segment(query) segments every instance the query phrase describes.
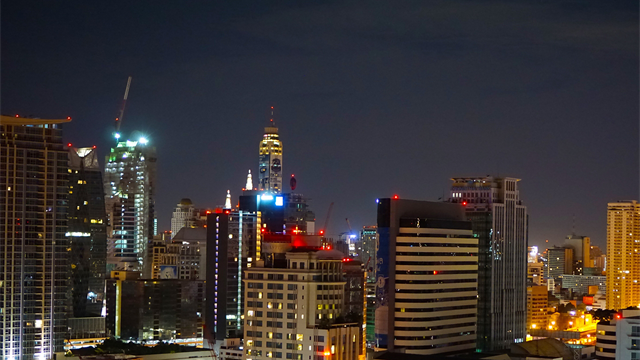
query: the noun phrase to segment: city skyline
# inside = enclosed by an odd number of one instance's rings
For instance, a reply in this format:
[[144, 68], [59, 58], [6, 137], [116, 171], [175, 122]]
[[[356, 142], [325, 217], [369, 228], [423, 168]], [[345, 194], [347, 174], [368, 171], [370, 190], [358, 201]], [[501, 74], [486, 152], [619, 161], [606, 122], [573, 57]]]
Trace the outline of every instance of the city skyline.
[[[297, 175], [299, 191], [309, 197], [318, 222], [323, 222], [330, 203], [335, 202], [329, 235], [348, 230], [343, 219], [348, 217], [354, 228], [375, 224], [375, 198], [397, 194], [402, 198], [436, 200], [447, 191], [451, 176], [518, 176], [530, 216], [530, 245], [559, 244], [572, 232], [575, 214], [575, 232], [591, 237], [593, 244], [605, 248], [607, 202], [638, 198], [637, 151], [627, 151], [627, 144], [637, 143], [637, 6], [587, 4], [580, 8], [572, 5], [488, 4], [497, 15], [480, 35], [471, 31], [480, 21], [468, 18], [478, 7], [441, 4], [367, 7], [361, 20], [353, 16], [355, 5], [324, 4], [314, 7], [281, 6], [276, 8], [194, 7], [183, 9], [190, 26], [179, 16], [170, 31], [155, 28], [157, 19], [174, 15], [171, 4], [162, 2], [153, 10], [134, 3], [123, 12], [115, 5], [106, 5], [101, 14], [88, 15], [86, 4], [65, 8], [48, 5], [31, 7], [27, 4], [7, 4], [3, 15], [4, 65], [16, 71], [3, 73], [2, 113], [45, 118], [70, 116], [75, 120], [65, 128], [65, 141], [78, 146], [96, 145], [101, 159], [112, 145], [111, 128], [128, 75], [134, 76], [123, 124], [123, 134], [141, 129], [158, 149], [158, 206], [159, 230], [169, 229], [172, 209], [181, 198], [191, 198], [199, 208], [220, 205], [228, 188], [236, 199], [250, 169], [257, 174], [255, 141], [261, 136], [269, 105], [277, 106], [279, 132], [287, 147], [283, 176]], [[35, 62], [36, 53], [51, 46], [51, 38], [35, 36], [45, 31], [57, 36], [56, 51], [66, 55]], [[27, 16], [35, 21], [29, 33], [10, 31], [16, 20]], [[63, 22], [51, 30], [44, 19], [56, 14], [86, 20]], [[324, 32], [311, 25], [321, 23], [337, 12], [347, 14]], [[124, 30], [112, 33], [113, 13], [123, 13]], [[460, 11], [448, 22], [437, 15], [454, 7]], [[388, 11], [389, 23], [370, 21]], [[90, 25], [98, 30], [89, 39], [82, 36]], [[592, 26], [597, 37], [581, 32], [581, 26]], [[157, 49], [168, 34], [168, 53]], [[524, 14], [532, 15], [532, 23], [518, 24]], [[615, 186], [602, 186], [612, 175], [617, 179]], [[136, 46], [147, 40], [149, 44], [142, 53]], [[111, 57], [103, 52], [110, 47], [118, 49]], [[189, 174], [188, 183], [174, 174]], [[353, 27], [357, 35], [342, 34]], [[267, 27], [276, 35], [260, 33]], [[415, 22], [419, 15], [431, 21]], [[530, 30], [539, 35], [528, 39]], [[509, 37], [501, 33], [511, 28]]]

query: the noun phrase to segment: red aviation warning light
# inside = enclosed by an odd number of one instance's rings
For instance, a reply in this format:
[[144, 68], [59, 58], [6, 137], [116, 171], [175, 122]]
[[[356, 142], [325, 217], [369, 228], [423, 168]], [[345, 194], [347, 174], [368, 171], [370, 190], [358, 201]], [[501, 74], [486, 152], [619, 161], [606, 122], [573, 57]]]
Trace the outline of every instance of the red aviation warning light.
[[466, 200], [465, 202], [464, 200], [462, 203], [463, 206], [466, 206], [467, 204]]
[[319, 233], [320, 235], [324, 235], [324, 230], [320, 230]]
[[397, 194], [393, 196], [394, 201], [395, 200], [398, 200], [399, 198], [399, 197]]
[[70, 147], [73, 145], [70, 143], [68, 143], [67, 146]]

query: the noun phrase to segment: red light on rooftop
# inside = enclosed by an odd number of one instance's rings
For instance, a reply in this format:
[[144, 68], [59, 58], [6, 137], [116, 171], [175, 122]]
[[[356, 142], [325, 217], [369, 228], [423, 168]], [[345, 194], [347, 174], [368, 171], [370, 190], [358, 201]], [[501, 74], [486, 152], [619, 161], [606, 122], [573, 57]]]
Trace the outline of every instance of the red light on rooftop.
[[395, 200], [399, 199], [399, 196], [398, 195], [394, 195], [393, 198]]
[[324, 230], [320, 230], [319, 233], [320, 235], [324, 235]]
[[73, 145], [70, 143], [68, 143], [67, 146], [70, 147]]
[[463, 206], [466, 206], [467, 204], [466, 200], [465, 202], [464, 200], [462, 203]]
[[96, 145], [93, 145], [92, 148], [95, 149], [97, 148]]
[[67, 117], [67, 120], [71, 120], [71, 117]]
[[15, 117], [18, 118], [19, 116], [20, 115], [16, 114]]

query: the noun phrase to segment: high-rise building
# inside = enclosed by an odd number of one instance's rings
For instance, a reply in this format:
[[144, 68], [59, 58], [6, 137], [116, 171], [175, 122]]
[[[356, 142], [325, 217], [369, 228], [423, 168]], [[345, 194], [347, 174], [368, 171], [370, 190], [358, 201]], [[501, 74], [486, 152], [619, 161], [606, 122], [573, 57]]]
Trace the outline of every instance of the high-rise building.
[[376, 347], [395, 352], [399, 348], [410, 354], [438, 354], [474, 350], [476, 346], [476, 319], [478, 295], [478, 240], [472, 232], [472, 224], [466, 220], [463, 207], [458, 204], [441, 203], [398, 199], [378, 199], [377, 223], [378, 229], [376, 308], [375, 317]]
[[554, 278], [556, 283], [561, 283], [562, 277], [566, 274], [573, 274], [574, 253], [572, 248], [555, 246], [547, 250], [547, 261], [546, 276]]
[[607, 268], [606, 272], [607, 286], [607, 306], [611, 309], [622, 309], [640, 304], [640, 205], [636, 200], [631, 201], [621, 201], [608, 204], [607, 223]]
[[581, 236], [572, 234], [565, 238], [563, 246], [573, 249], [573, 256], [572, 273], [578, 275], [586, 275], [584, 272], [584, 268], [592, 268], [590, 252], [591, 246], [590, 238], [585, 236]]
[[253, 266], [261, 257], [261, 248], [263, 233], [260, 212], [256, 211], [228, 210], [214, 213], [208, 215], [206, 248], [208, 265], [206, 269], [208, 282], [214, 286], [207, 286], [207, 299], [213, 299], [207, 302], [207, 327], [208, 337], [221, 341], [227, 338], [242, 337], [242, 316], [244, 309], [243, 295], [244, 289], [243, 275], [245, 270]]
[[273, 122], [273, 109], [271, 109], [271, 122], [269, 126], [265, 127], [265, 132], [259, 146], [259, 189], [270, 193], [279, 194], [282, 192], [282, 160], [283, 150], [282, 143], [279, 138], [278, 129]]
[[546, 329], [548, 316], [547, 312], [548, 304], [548, 292], [546, 286], [531, 286], [527, 288], [527, 329]]
[[[300, 360], [326, 358], [342, 360], [354, 360], [363, 358], [361, 337], [362, 315], [358, 314], [358, 319], [348, 319], [343, 312], [343, 302], [345, 283], [342, 270], [343, 254], [334, 250], [319, 250], [311, 248], [299, 248], [283, 253], [286, 260], [282, 263], [268, 265], [268, 261], [258, 261], [257, 266], [246, 269], [245, 308], [244, 345], [245, 359], [264, 358], [296, 359]], [[277, 244], [268, 244], [273, 246], [277, 249], [281, 246]]]
[[69, 185], [69, 152], [62, 144], [62, 125], [71, 119], [57, 119], [51, 120], [3, 116], [0, 119], [1, 144], [0, 149], [0, 255], [0, 333], [0, 358], [20, 360], [52, 359], [55, 352], [63, 351], [67, 328], [66, 317], [68, 313], [67, 285], [69, 277], [67, 224]]
[[370, 280], [375, 281], [375, 272], [377, 233], [377, 226], [363, 226], [363, 228], [360, 232], [361, 252], [361, 260], [363, 264], [368, 268], [364, 269], [367, 271], [367, 279]]
[[109, 223], [107, 228], [108, 242], [108, 271], [117, 268], [128, 270], [141, 271], [144, 278], [149, 278], [151, 274], [151, 243], [156, 231], [155, 203], [156, 171], [156, 152], [154, 147], [150, 146], [147, 138], [140, 136], [135, 140], [119, 141], [106, 158], [104, 183], [106, 210]]
[[463, 205], [468, 220], [472, 222], [473, 232], [477, 237], [479, 246], [478, 299], [478, 350], [484, 351], [508, 349], [511, 343], [524, 341], [526, 334], [526, 297], [528, 222], [527, 208], [521, 202], [518, 186], [519, 179], [507, 177], [501, 178], [488, 176], [484, 177], [454, 178], [449, 201]]
[[106, 285], [107, 311], [106, 316], [106, 325], [109, 335], [125, 341], [144, 342], [148, 344], [156, 344], [161, 341], [169, 341], [180, 344], [203, 347], [204, 293], [204, 281], [198, 280], [163, 279], [144, 280], [139, 278], [139, 272], [117, 271], [111, 271], [111, 278], [107, 280]]
[[102, 312], [104, 297], [104, 282], [107, 277], [106, 269], [107, 251], [106, 217], [102, 174], [98, 161], [97, 151], [95, 147], [76, 148], [72, 147], [68, 149], [70, 156], [69, 189], [69, 213], [68, 218], [70, 278], [69, 291], [73, 309], [69, 317], [99, 317]]
[[183, 198], [177, 205], [173, 212], [171, 220], [171, 229], [172, 237], [176, 235], [180, 229], [187, 226], [188, 222], [197, 216], [197, 209], [193, 205], [191, 199]]

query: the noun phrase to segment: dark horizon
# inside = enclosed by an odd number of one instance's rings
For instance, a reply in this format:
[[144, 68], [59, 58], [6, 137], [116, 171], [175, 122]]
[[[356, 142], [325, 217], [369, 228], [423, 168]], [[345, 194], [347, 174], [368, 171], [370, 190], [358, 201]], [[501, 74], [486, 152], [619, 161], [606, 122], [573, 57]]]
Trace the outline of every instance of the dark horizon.
[[310, 197], [318, 228], [323, 225], [330, 202], [335, 202], [328, 234], [347, 231], [346, 217], [355, 230], [375, 223], [376, 199], [397, 194], [404, 199], [435, 200], [447, 194], [451, 177], [496, 175], [520, 177], [521, 197], [529, 212], [529, 245], [559, 244], [572, 231], [575, 215], [575, 233], [589, 237], [605, 251], [607, 202], [638, 198], [638, 94], [638, 4], [595, 2], [517, 3], [448, 1], [436, 2], [318, 2], [311, 4], [234, 2], [152, 3], [21, 2], [2, 4], [2, 113], [45, 118], [73, 117], [65, 127], [65, 141], [80, 146], [98, 145], [102, 167], [112, 141], [113, 121], [119, 110], [128, 75], [133, 77], [122, 129], [123, 135], [140, 129], [158, 150], [158, 188], [156, 203], [160, 231], [169, 229], [171, 213], [181, 198], [191, 198], [197, 207], [223, 205], [227, 188], [237, 200], [249, 169], [257, 173], [258, 149], [269, 106], [276, 105], [282, 143], [284, 184], [295, 173], [299, 192]]

